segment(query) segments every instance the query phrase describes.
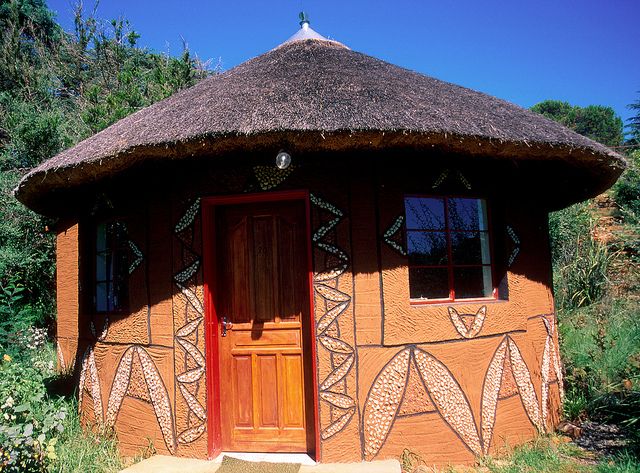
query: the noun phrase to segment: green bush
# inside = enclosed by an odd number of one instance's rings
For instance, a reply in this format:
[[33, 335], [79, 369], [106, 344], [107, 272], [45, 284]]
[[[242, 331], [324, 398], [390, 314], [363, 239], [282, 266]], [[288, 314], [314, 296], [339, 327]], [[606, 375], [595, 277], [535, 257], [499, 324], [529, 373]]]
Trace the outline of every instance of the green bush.
[[57, 459], [56, 448], [58, 437], [64, 429], [63, 423], [67, 414], [67, 409], [62, 400], [48, 399], [43, 382], [45, 376], [53, 374], [53, 366], [50, 350], [44, 350], [40, 347], [24, 351], [15, 359], [4, 353], [0, 366], [0, 441], [0, 473], [20, 473], [43, 472]]
[[607, 275], [611, 257], [606, 245], [593, 238], [594, 223], [587, 203], [581, 203], [551, 214], [549, 220], [553, 267], [555, 299], [559, 309], [568, 309], [582, 307], [597, 301], [603, 296], [608, 282]]

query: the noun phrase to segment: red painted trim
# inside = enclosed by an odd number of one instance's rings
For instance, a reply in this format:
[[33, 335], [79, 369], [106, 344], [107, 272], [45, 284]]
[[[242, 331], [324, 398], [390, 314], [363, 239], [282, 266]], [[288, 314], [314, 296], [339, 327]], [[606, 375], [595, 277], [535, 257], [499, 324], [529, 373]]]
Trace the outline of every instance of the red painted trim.
[[311, 216], [309, 194], [308, 190], [292, 190], [287, 191], [204, 197], [202, 201], [202, 217], [204, 276], [205, 324], [205, 339], [207, 354], [206, 372], [207, 376], [208, 444], [208, 456], [211, 460], [221, 453], [220, 379], [218, 335], [220, 322], [216, 310], [214, 294], [216, 281], [215, 255], [216, 241], [214, 218], [215, 218], [215, 206], [296, 200], [304, 200], [306, 217], [307, 253], [307, 260], [309, 295], [309, 327], [311, 339], [311, 349], [313, 389], [313, 420], [315, 439], [315, 460], [320, 462], [320, 437], [316, 339], [315, 334], [311, 226]]
[[207, 388], [207, 405], [208, 459], [214, 459], [221, 451], [220, 402], [219, 377], [218, 328], [219, 324], [213, 296], [215, 285], [215, 267], [213, 263], [215, 259], [215, 229], [214, 220], [215, 216], [214, 207], [203, 201], [202, 206], [202, 234], [203, 254], [205, 326], [205, 332]]

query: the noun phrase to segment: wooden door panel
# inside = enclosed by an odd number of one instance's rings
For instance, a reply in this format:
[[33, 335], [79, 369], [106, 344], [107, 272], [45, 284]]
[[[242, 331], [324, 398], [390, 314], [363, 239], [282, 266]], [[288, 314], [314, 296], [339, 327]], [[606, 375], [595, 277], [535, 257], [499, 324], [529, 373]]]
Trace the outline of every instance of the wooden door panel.
[[252, 358], [250, 354], [244, 355], [235, 355], [233, 358], [234, 370], [234, 390], [233, 394], [234, 416], [234, 420], [235, 426], [240, 427], [253, 428], [253, 413], [252, 362]]
[[288, 384], [283, 389], [284, 395], [283, 425], [285, 429], [295, 428], [300, 429], [304, 428], [304, 411], [302, 408], [304, 405], [304, 393], [301, 384], [288, 381], [291, 380], [297, 380], [302, 378], [302, 357], [298, 354], [282, 354], [282, 368], [285, 372], [285, 376], [283, 377]]
[[235, 451], [308, 451], [307, 426], [310, 422], [307, 406], [310, 389], [304, 385], [313, 381], [303, 354], [309, 347], [310, 339], [307, 264], [307, 248], [304, 206], [302, 202], [228, 206], [216, 208], [217, 264], [216, 306], [233, 324], [224, 336], [218, 336], [219, 349], [222, 450]]

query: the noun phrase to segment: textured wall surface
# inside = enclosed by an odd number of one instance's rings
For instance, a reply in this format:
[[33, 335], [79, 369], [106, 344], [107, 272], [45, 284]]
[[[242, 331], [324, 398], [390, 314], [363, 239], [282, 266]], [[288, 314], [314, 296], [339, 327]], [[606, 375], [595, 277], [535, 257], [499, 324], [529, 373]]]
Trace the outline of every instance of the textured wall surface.
[[221, 171], [207, 171], [169, 193], [154, 195], [124, 212], [131, 252], [129, 313], [105, 318], [83, 310], [78, 273], [82, 244], [77, 225], [69, 226], [58, 233], [58, 340], [60, 369], [75, 369], [80, 385], [80, 403], [85, 422], [115, 426], [123, 453], [134, 454], [152, 444], [158, 452], [195, 457], [207, 457], [207, 419], [213, 412], [207, 397], [202, 246], [201, 197], [223, 193], [261, 192], [277, 189], [306, 189], [310, 190], [311, 234], [318, 425], [321, 461], [355, 461], [398, 457], [406, 447], [431, 464], [468, 463], [476, 457], [523, 441], [556, 425], [562, 396], [562, 376], [551, 290], [546, 215], [525, 201], [496, 205], [492, 223], [497, 271], [500, 276], [500, 296], [497, 300], [414, 306], [409, 303], [407, 260], [404, 248], [403, 193], [484, 195], [492, 183], [479, 183], [455, 169], [434, 172], [426, 178], [405, 178], [334, 165], [330, 170], [318, 164], [281, 171], [264, 165]]

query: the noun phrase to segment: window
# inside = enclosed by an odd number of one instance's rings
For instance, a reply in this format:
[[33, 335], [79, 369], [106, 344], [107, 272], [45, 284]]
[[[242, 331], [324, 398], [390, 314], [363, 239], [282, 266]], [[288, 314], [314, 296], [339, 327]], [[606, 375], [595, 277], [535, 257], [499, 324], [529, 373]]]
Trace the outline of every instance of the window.
[[94, 248], [95, 252], [94, 307], [96, 312], [120, 312], [126, 309], [128, 295], [128, 258], [127, 245], [128, 241], [125, 224], [120, 221], [107, 221], [96, 224], [95, 230]]
[[429, 197], [407, 196], [405, 200], [406, 231], [409, 271], [410, 297], [412, 301], [450, 301], [462, 299], [490, 298], [496, 295], [493, 284], [490, 242], [486, 201], [482, 199], [450, 197]]

